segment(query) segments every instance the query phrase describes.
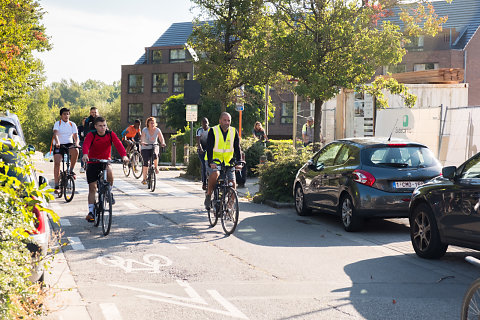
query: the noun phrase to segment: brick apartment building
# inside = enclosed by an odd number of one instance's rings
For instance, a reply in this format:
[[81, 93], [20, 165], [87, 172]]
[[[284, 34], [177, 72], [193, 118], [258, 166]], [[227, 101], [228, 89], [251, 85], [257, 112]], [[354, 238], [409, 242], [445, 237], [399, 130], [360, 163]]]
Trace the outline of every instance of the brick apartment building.
[[[124, 127], [136, 118], [145, 119], [150, 116], [155, 116], [160, 127], [166, 136], [176, 132], [177, 128], [166, 128], [162, 113], [162, 105], [169, 96], [183, 92], [183, 80], [191, 79], [193, 68], [191, 58], [184, 46], [194, 26], [191, 22], [173, 23], [158, 39], [152, 46], [145, 48], [145, 52], [134, 65], [123, 65], [121, 83], [121, 122]], [[384, 66], [378, 69], [378, 74], [405, 72], [444, 68], [459, 68], [464, 69], [465, 82], [469, 83], [469, 105], [480, 105], [480, 32], [477, 32], [480, 25], [480, 0], [455, 0], [450, 4], [443, 0], [433, 2], [437, 16], [448, 16], [448, 21], [444, 24], [443, 31], [435, 37], [415, 37], [407, 48], [408, 52], [401, 63], [395, 66]], [[281, 93], [271, 90], [270, 95], [276, 108], [274, 117], [268, 125], [268, 133], [270, 138], [291, 138], [293, 126], [293, 93]], [[307, 117], [313, 114], [313, 107], [310, 102], [298, 98], [298, 116], [297, 137], [301, 136], [300, 131]], [[398, 24], [402, 24], [398, 19], [398, 11], [389, 19]], [[244, 127], [244, 132], [248, 135], [251, 129]]]
[[[143, 123], [146, 118], [152, 116], [156, 117], [162, 131], [167, 137], [176, 132], [178, 128], [166, 128], [162, 112], [164, 102], [169, 96], [183, 93], [183, 80], [190, 80], [194, 71], [191, 57], [184, 45], [193, 30], [193, 24], [189, 22], [173, 23], [158, 39], [152, 46], [145, 48], [145, 52], [134, 65], [122, 65], [121, 76], [121, 120], [122, 126], [133, 123], [134, 119], [141, 118]], [[271, 97], [276, 108], [274, 117], [269, 124], [269, 138], [291, 138], [293, 127], [293, 93], [278, 93], [271, 89]], [[310, 103], [298, 98], [299, 122], [297, 136], [305, 120], [301, 118], [310, 115]], [[245, 135], [249, 135], [253, 128], [244, 128]], [[216, 121], [211, 119], [212, 124]], [[203, 115], [199, 114], [199, 118]]]

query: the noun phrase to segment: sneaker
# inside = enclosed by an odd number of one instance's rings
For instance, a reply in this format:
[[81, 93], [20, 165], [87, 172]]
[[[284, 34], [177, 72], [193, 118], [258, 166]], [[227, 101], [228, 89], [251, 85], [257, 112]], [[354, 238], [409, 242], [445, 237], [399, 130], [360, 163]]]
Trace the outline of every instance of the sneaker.
[[86, 220], [89, 222], [94, 222], [95, 218], [94, 220], [94, 216], [93, 213], [89, 212], [86, 217]]
[[61, 191], [59, 186], [55, 186], [54, 190], [55, 188], [54, 193], [56, 194], [60, 194]]
[[207, 186], [205, 182], [202, 186], [202, 190], [207, 190]]
[[211, 206], [211, 196], [207, 195], [206, 194], [204, 203], [206, 210], [210, 210]]
[[80, 173], [85, 173], [85, 169], [82, 167], [81, 166]]
[[146, 179], [145, 181], [144, 179], [142, 182], [143, 185], [146, 185], [147, 183]]

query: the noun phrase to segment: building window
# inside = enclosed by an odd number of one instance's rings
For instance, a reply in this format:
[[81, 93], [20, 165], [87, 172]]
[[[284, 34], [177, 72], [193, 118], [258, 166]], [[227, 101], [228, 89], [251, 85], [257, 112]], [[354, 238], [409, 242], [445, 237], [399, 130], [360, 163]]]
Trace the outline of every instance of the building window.
[[281, 104], [280, 119], [280, 123], [283, 124], [289, 124], [293, 123], [293, 103], [292, 101], [290, 102], [282, 102]]
[[157, 125], [158, 124], [164, 122], [165, 118], [164, 112], [163, 112], [162, 108], [162, 104], [158, 103], [153, 103], [155, 104], [152, 104], [151, 112], [151, 116], [156, 118]]
[[170, 63], [176, 63], [185, 62], [186, 60], [186, 53], [184, 49], [171, 49], [170, 52]]
[[129, 84], [128, 93], [143, 93], [144, 82], [143, 79], [143, 75], [135, 74], [130, 74], [129, 77]]
[[435, 70], [440, 68], [438, 63], [423, 63], [421, 64], [414, 64], [414, 71]]
[[162, 63], [162, 51], [160, 50], [153, 50], [152, 53], [152, 64], [158, 64]]
[[405, 48], [409, 51], [423, 51], [424, 43], [424, 36], [422, 35], [418, 36], [412, 37], [409, 38], [410, 42], [405, 44]]
[[176, 93], [180, 93], [184, 92], [184, 81], [189, 79], [189, 73], [174, 73], [173, 76], [173, 92]]
[[133, 123], [136, 119], [140, 119], [142, 122], [143, 124], [143, 104], [141, 103], [129, 103], [128, 106], [128, 123]]
[[383, 66], [383, 74], [385, 75], [388, 73], [393, 73], [391, 74], [400, 73], [406, 72], [406, 65], [404, 64], [399, 64], [395, 65]]
[[155, 93], [167, 93], [168, 91], [168, 74], [164, 73], [160, 73], [158, 74], [153, 74], [152, 77], [152, 92]]

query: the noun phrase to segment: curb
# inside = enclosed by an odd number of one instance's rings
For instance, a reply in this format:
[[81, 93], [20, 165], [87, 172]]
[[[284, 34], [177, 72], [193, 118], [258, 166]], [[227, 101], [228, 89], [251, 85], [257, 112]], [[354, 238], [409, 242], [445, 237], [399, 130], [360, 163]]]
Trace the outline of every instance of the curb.
[[277, 208], [294, 208], [294, 203], [280, 202], [275, 201], [271, 200], [265, 200], [264, 203], [265, 204], [272, 207]]

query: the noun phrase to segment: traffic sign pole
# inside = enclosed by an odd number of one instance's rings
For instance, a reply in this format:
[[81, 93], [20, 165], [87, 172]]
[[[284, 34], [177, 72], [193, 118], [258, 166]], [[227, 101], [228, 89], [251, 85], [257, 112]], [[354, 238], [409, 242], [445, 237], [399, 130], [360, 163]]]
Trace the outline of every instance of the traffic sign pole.
[[242, 112], [240, 109], [239, 114], [239, 139], [241, 139], [242, 133]]

